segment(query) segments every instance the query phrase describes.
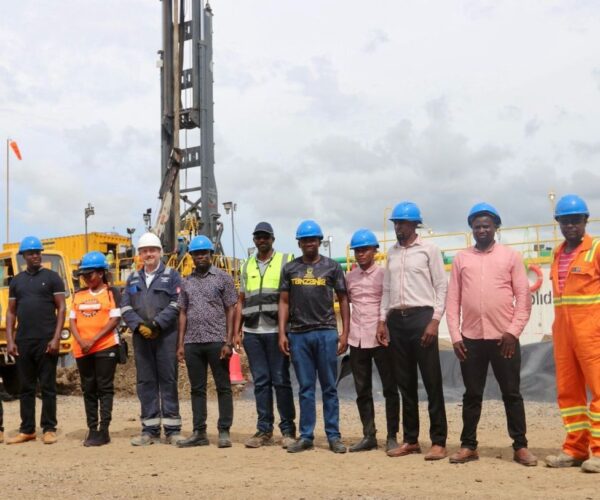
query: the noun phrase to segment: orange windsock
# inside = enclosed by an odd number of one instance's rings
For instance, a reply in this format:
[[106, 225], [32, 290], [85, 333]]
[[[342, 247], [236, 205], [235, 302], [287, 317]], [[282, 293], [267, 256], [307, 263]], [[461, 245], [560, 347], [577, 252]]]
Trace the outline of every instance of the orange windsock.
[[18, 146], [16, 142], [10, 139], [9, 144], [15, 155], [19, 160], [22, 160], [22, 156]]

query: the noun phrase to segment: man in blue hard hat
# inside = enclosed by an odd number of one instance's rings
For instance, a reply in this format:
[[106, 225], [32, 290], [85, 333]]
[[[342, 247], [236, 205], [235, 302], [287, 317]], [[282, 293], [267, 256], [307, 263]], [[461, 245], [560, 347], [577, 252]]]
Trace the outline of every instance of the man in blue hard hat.
[[245, 442], [245, 447], [254, 448], [273, 444], [273, 428], [274, 424], [273, 395], [274, 390], [281, 421], [279, 425], [282, 435], [282, 447], [286, 448], [295, 441], [296, 428], [295, 423], [295, 409], [289, 369], [289, 358], [280, 351], [278, 345], [278, 309], [280, 280], [282, 267], [293, 258], [292, 254], [277, 252], [273, 247], [275, 238], [272, 226], [267, 222], [259, 222], [254, 229], [253, 238], [257, 253], [249, 258], [242, 267], [240, 275], [240, 291], [234, 327], [235, 344], [238, 349], [243, 342], [252, 375], [258, 420], [256, 433]]
[[161, 260], [162, 246], [160, 239], [154, 233], [148, 232], [140, 237], [138, 244], [138, 254], [143, 263], [143, 267], [129, 276], [121, 298], [121, 311], [123, 319], [133, 333], [133, 343], [137, 382], [136, 387], [141, 409], [141, 433], [131, 439], [131, 446], [146, 446], [160, 442], [161, 425], [165, 433], [165, 443], [175, 445], [181, 438], [181, 418], [179, 410], [178, 387], [178, 366], [176, 354], [177, 340], [178, 297], [181, 285], [181, 277], [176, 270], [166, 266]]
[[[290, 453], [296, 453], [313, 448], [314, 432], [316, 421], [315, 394], [317, 375], [321, 386], [325, 427], [330, 450], [336, 453], [346, 453], [346, 448], [342, 442], [339, 427], [339, 403], [336, 385], [337, 371], [337, 355], [346, 352], [350, 313], [343, 271], [339, 263], [318, 253], [324, 234], [315, 220], [305, 220], [297, 227], [296, 236], [302, 255], [286, 264], [282, 270], [279, 305], [279, 346], [284, 354], [290, 355], [299, 384], [300, 420], [299, 424], [300, 438], [286, 449]], [[338, 336], [333, 296], [334, 291], [338, 299], [342, 323], [342, 333]]]
[[380, 342], [386, 345], [389, 340], [394, 359], [395, 375], [403, 399], [403, 444], [387, 452], [392, 458], [422, 452], [419, 444], [418, 373], [419, 369], [428, 397], [431, 447], [424, 460], [440, 460], [446, 456], [447, 427], [438, 342], [439, 323], [444, 312], [447, 284], [442, 255], [437, 247], [417, 234], [416, 229], [422, 222], [421, 210], [411, 201], [404, 201], [394, 207], [390, 219], [394, 225], [397, 242], [388, 252], [383, 288], [378, 335]]
[[366, 451], [377, 448], [374, 405], [372, 393], [372, 365], [374, 361], [382, 383], [385, 401], [387, 430], [386, 451], [399, 447], [396, 438], [399, 428], [400, 404], [398, 390], [393, 371], [393, 362], [390, 349], [379, 342], [377, 338], [377, 332], [381, 301], [383, 291], [384, 269], [375, 263], [375, 258], [379, 244], [374, 233], [367, 229], [359, 229], [352, 236], [350, 246], [358, 266], [347, 273], [346, 277], [349, 301], [352, 305], [350, 328], [348, 343], [350, 347], [350, 364], [355, 384], [357, 397], [356, 401], [363, 428], [363, 439], [349, 447], [350, 452]]
[[446, 303], [446, 317], [455, 353], [459, 361], [465, 389], [462, 411], [463, 426], [460, 449], [449, 457], [450, 463], [463, 463], [479, 459], [477, 436], [477, 427], [481, 414], [482, 402], [488, 369], [490, 363], [502, 393], [509, 434], [513, 440], [514, 460], [518, 463], [527, 466], [535, 466], [538, 460], [528, 449], [524, 403], [520, 391], [521, 352], [518, 339], [529, 319], [531, 311], [531, 298], [524, 264], [518, 252], [495, 241], [495, 233], [502, 223], [498, 211], [489, 203], [478, 203], [470, 210], [467, 221], [472, 230], [475, 243], [473, 247], [458, 252], [453, 261]]
[[219, 413], [218, 425], [218, 448], [231, 447], [230, 430], [233, 418], [233, 403], [229, 370], [229, 360], [233, 351], [233, 334], [235, 306], [238, 300], [238, 296], [232, 277], [224, 271], [212, 265], [214, 246], [206, 236], [201, 235], [193, 238], [189, 246], [189, 251], [194, 261], [195, 267], [194, 272], [184, 279], [179, 300], [180, 311], [177, 355], [180, 362], [185, 361], [191, 388], [191, 399], [193, 419], [193, 434], [186, 439], [178, 441], [177, 447], [191, 447], [208, 445], [209, 441], [206, 433], [207, 405], [207, 371], [210, 366], [217, 392]]
[[66, 308], [65, 299], [65, 286], [60, 276], [55, 272], [42, 266], [42, 243], [37, 237], [29, 236], [22, 240], [19, 249], [19, 255], [25, 262], [27, 268], [12, 279], [9, 288], [9, 300], [6, 318], [7, 354], [16, 357], [21, 388], [20, 397], [21, 427], [18, 434], [6, 442], [14, 445], [36, 439], [35, 412], [36, 387], [39, 381], [42, 400], [41, 424], [44, 444], [52, 444], [57, 441], [56, 432], [57, 423], [56, 410], [56, 372], [60, 343], [60, 334], [64, 326]]

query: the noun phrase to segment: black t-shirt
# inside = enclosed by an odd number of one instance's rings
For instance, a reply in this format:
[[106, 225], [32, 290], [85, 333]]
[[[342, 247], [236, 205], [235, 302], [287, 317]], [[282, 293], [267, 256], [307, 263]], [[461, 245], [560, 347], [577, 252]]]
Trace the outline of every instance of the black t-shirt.
[[337, 323], [333, 306], [333, 292], [346, 292], [346, 285], [343, 271], [339, 263], [325, 256], [320, 256], [320, 260], [314, 264], [304, 264], [301, 257], [296, 258], [285, 265], [282, 270], [280, 284], [280, 291], [289, 291], [289, 319], [292, 332], [303, 332], [321, 329], [337, 329]]
[[54, 334], [57, 319], [54, 299], [55, 295], [65, 293], [64, 284], [58, 273], [43, 267], [31, 275], [28, 271], [23, 271], [13, 278], [9, 287], [9, 298], [16, 300], [17, 330], [17, 339], [45, 339], [50, 340]]

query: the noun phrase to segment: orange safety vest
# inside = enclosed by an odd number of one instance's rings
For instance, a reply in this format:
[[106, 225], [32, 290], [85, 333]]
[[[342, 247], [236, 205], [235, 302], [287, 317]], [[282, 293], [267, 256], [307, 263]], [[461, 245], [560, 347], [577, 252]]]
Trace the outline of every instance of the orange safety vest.
[[[559, 406], [567, 436], [562, 450], [576, 458], [586, 459], [588, 455], [588, 445], [595, 456], [600, 454], [600, 239], [595, 240], [586, 234], [578, 248], [568, 270], [563, 290], [559, 291], [558, 280], [558, 269], [559, 257], [566, 244], [562, 244], [556, 249], [551, 269], [555, 315], [553, 330], [554, 353], [556, 364], [556, 377]], [[586, 384], [592, 393], [592, 399], [588, 407], [586, 393]]]
[[[76, 292], [74, 296], [72, 310], [75, 314], [75, 321], [80, 337], [84, 339], [91, 339], [110, 321], [110, 311], [117, 308], [113, 295], [108, 293], [108, 288], [104, 288], [100, 293], [93, 294], [90, 290], [87, 289]], [[104, 336], [96, 342], [87, 354], [104, 350], [119, 344], [118, 334], [116, 330], [111, 333]], [[76, 358], [84, 356], [78, 343], [74, 341], [73, 348], [73, 353]]]

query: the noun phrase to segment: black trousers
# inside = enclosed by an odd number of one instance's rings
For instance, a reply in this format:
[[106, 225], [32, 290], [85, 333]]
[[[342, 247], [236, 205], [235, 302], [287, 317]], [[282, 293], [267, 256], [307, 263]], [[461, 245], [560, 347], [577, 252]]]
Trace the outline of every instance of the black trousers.
[[513, 441], [514, 450], [527, 447], [526, 432], [526, 420], [523, 399], [520, 393], [520, 374], [521, 356], [519, 342], [516, 346], [515, 353], [511, 359], [502, 358], [497, 340], [475, 340], [462, 337], [467, 351], [467, 359], [460, 363], [465, 389], [463, 400], [463, 429], [461, 435], [461, 446], [473, 450], [477, 448], [476, 432], [481, 413], [483, 395], [487, 376], [488, 366], [491, 362], [492, 369], [501, 391], [506, 413], [508, 432]]
[[382, 383], [385, 402], [387, 429], [387, 437], [395, 437], [399, 429], [400, 400], [397, 385], [394, 377], [391, 350], [382, 346], [371, 348], [365, 348], [350, 346], [350, 364], [354, 379], [357, 396], [356, 402], [363, 427], [363, 436], [376, 436], [374, 403], [372, 393], [372, 363], [374, 359]]
[[438, 343], [434, 342], [428, 347], [423, 347], [419, 344], [425, 328], [432, 318], [433, 308], [426, 307], [418, 310], [408, 315], [403, 315], [402, 311], [392, 309], [388, 315], [387, 324], [390, 335], [390, 347], [392, 351], [395, 377], [402, 396], [403, 404], [402, 410], [404, 442], [413, 444], [418, 442], [419, 430], [418, 384], [418, 367], [428, 398], [428, 409], [430, 420], [430, 438], [433, 445], [445, 446], [447, 437], [447, 426]]
[[108, 429], [111, 421], [114, 396], [114, 381], [117, 362], [118, 345], [80, 358], [76, 360], [80, 376], [86, 415], [87, 425], [90, 430], [98, 430], [98, 424], [101, 431]]
[[44, 432], [55, 432], [57, 424], [56, 409], [56, 372], [58, 356], [45, 354], [50, 339], [25, 339], [21, 340], [17, 339], [17, 344], [19, 355], [17, 359], [17, 367], [21, 386], [20, 401], [21, 424], [20, 429], [21, 433], [31, 434], [35, 432], [35, 406], [36, 388], [39, 381], [41, 391], [42, 405], [40, 424]]
[[219, 418], [217, 424], [218, 430], [229, 430], [232, 424], [233, 416], [233, 403], [229, 371], [229, 359], [220, 359], [220, 352], [224, 343], [220, 342], [211, 343], [190, 343], [184, 345], [186, 366], [191, 387], [191, 399], [193, 418], [193, 431], [206, 432], [207, 406], [207, 371], [209, 365], [215, 382], [218, 398]]

